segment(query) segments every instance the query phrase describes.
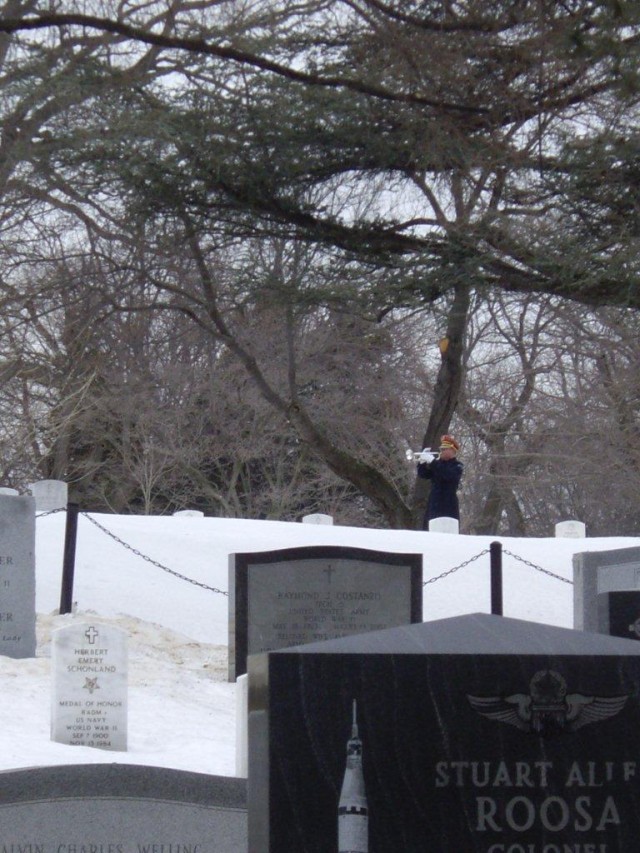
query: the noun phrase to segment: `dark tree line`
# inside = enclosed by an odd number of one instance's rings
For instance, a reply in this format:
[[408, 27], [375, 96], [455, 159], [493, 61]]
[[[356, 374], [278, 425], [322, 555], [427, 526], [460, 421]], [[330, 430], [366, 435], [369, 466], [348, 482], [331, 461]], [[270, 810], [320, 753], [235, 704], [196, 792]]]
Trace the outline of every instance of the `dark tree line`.
[[[637, 399], [618, 385], [633, 355], [627, 349], [637, 310], [637, 192], [638, 11], [633, 3], [580, 2], [343, 3], [263, 4], [244, 11], [234, 4], [103, 4], [90, 16], [65, 3], [64, 14], [16, 0], [0, 6], [3, 108], [0, 161], [4, 395], [13, 405], [3, 428], [8, 449], [19, 431], [21, 453], [7, 449], [5, 477], [18, 481], [37, 469], [70, 479], [95, 507], [162, 512], [188, 500], [227, 514], [293, 517], [329, 504], [347, 522], [416, 525], [425, 497], [403, 459], [404, 448], [434, 445], [449, 428], [460, 431], [469, 454], [465, 484], [466, 526], [479, 531], [546, 532], [552, 513], [593, 515], [595, 525], [611, 525], [611, 515], [586, 498], [590, 474], [572, 448], [558, 468], [550, 449], [570, 423], [571, 446], [601, 445], [615, 411], [628, 462], [614, 465], [615, 482], [636, 482]], [[569, 404], [589, 376], [602, 408], [571, 421]]]

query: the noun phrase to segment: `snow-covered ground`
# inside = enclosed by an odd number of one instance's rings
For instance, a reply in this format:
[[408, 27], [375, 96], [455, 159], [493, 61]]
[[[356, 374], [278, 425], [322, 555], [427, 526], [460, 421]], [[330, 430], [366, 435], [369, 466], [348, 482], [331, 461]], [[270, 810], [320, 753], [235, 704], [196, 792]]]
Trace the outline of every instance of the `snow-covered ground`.
[[[149, 560], [209, 587], [228, 590], [228, 554], [310, 545], [343, 545], [396, 552], [423, 553], [425, 582], [471, 559], [467, 565], [424, 587], [424, 621], [473, 612], [490, 612], [489, 555], [476, 558], [496, 538], [404, 531], [392, 531], [281, 522], [228, 520], [214, 518], [83, 515], [79, 517], [73, 615], [58, 616], [65, 516], [63, 512], [37, 517], [36, 580], [38, 647], [35, 659], [15, 660], [0, 656], [0, 681], [4, 698], [0, 706], [0, 769], [60, 764], [114, 762], [153, 765], [221, 775], [235, 775], [235, 686], [227, 682], [227, 597], [177, 577]], [[110, 623], [125, 629], [129, 637], [129, 750], [125, 753], [54, 743], [50, 739], [50, 632], [74, 620]], [[572, 586], [525, 563], [525, 561], [567, 579], [572, 578], [572, 556], [577, 552], [639, 546], [640, 538], [558, 539], [500, 539], [505, 550], [504, 561], [504, 615], [568, 628], [573, 626]]]

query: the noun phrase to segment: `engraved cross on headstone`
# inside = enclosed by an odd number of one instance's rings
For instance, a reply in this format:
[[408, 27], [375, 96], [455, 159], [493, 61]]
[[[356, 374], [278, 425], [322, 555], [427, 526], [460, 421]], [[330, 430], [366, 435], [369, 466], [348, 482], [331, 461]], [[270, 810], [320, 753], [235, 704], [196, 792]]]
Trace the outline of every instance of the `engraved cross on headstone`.
[[335, 570], [335, 568], [331, 566], [327, 566], [329, 567], [323, 569], [322, 571], [327, 574], [329, 584], [331, 584], [331, 578], [332, 574]]
[[89, 644], [94, 644], [99, 634], [98, 630], [94, 626], [90, 626], [85, 633], [86, 638], [87, 637]]

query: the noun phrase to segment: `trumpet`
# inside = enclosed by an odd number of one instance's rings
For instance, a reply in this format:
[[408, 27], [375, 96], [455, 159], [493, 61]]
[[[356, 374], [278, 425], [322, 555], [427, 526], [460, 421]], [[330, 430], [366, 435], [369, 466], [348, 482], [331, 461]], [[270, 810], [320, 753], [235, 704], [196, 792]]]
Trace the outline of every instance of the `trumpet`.
[[425, 451], [432, 454], [434, 459], [438, 459], [440, 454], [439, 452], [433, 451], [429, 448], [425, 448], [421, 451], [412, 451], [408, 449], [406, 452], [407, 461], [412, 462], [419, 462], [422, 454]]

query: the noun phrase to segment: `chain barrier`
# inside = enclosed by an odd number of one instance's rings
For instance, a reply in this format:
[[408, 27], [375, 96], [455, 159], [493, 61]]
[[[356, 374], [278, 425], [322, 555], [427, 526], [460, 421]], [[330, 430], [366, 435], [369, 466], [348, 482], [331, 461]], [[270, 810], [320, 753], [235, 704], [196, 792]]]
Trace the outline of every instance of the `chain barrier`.
[[199, 587], [221, 595], [228, 596], [228, 592], [224, 591], [188, 577], [177, 572], [165, 566], [159, 562], [149, 557], [127, 543], [94, 519], [86, 512], [81, 512], [80, 515], [84, 516], [95, 526], [111, 538], [140, 558], [173, 576]]
[[[563, 577], [517, 555], [503, 548], [502, 554], [509, 556], [535, 570], [568, 584], [573, 585], [573, 581]], [[490, 549], [484, 549], [475, 556], [452, 568], [438, 575], [423, 582], [423, 586], [436, 582], [460, 570], [483, 556], [490, 553]]]
[[40, 512], [36, 512], [36, 519], [40, 519], [45, 517], [51, 515], [62, 512], [66, 512], [66, 507], [61, 507], [46, 511]]
[[550, 571], [550, 570], [543, 568], [503, 548], [503, 554], [510, 556], [522, 563], [533, 569], [568, 584], [573, 585], [573, 581]]
[[[224, 591], [188, 577], [171, 569], [134, 548], [98, 522], [85, 512], [79, 513], [87, 518], [90, 522], [115, 541], [142, 559], [179, 579], [183, 580], [196, 586], [221, 595], [228, 596], [228, 592]], [[436, 582], [464, 568], [484, 556], [490, 553], [490, 549], [487, 548], [456, 566], [441, 573], [423, 582], [423, 587]], [[562, 582], [573, 585], [573, 581], [548, 570], [508, 550], [503, 548], [501, 553], [511, 557], [529, 567]], [[36, 518], [42, 518], [60, 512], [66, 511], [66, 508], [59, 508], [38, 514]]]
[[490, 553], [490, 549], [484, 549], [475, 556], [452, 568], [438, 575], [423, 582], [423, 586], [433, 583], [458, 571], [485, 555]]

